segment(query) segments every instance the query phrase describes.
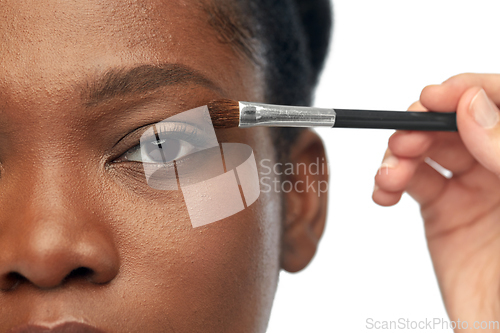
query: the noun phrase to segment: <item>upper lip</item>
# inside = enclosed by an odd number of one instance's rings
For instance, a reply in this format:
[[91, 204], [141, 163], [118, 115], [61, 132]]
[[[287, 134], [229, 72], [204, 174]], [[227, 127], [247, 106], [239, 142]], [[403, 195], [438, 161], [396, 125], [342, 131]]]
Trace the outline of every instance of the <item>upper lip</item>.
[[28, 324], [17, 327], [10, 331], [10, 333], [105, 333], [105, 332], [90, 325], [78, 322], [65, 322], [52, 327], [41, 325]]

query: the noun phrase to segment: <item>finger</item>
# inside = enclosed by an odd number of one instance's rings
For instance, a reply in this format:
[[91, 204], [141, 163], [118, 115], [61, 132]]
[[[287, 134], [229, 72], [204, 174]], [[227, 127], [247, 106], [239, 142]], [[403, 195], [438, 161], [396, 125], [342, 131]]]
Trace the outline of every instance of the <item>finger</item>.
[[433, 200], [441, 193], [448, 180], [421, 159], [401, 159], [394, 156], [390, 150], [387, 150], [382, 167], [379, 169], [375, 178], [375, 188], [372, 198], [378, 204], [384, 206], [388, 206], [396, 204], [400, 199], [404, 191], [408, 192], [419, 204], [425, 204]]
[[430, 202], [434, 201], [442, 192], [446, 185], [448, 180], [433, 168], [426, 163], [420, 163], [413, 176], [406, 186], [406, 192], [423, 207]]
[[375, 187], [372, 199], [378, 204], [384, 206], [388, 206], [396, 204], [400, 200], [402, 193], [406, 191], [409, 195], [413, 197], [419, 204], [424, 205], [438, 197], [446, 185], [448, 180], [433, 168], [426, 163], [421, 159], [399, 159], [395, 162], [395, 157], [390, 150], [387, 150], [382, 167], [379, 169], [375, 178]]
[[500, 175], [500, 110], [481, 87], [473, 87], [465, 92], [460, 101], [457, 111], [457, 122], [460, 135], [466, 147], [477, 160], [481, 164], [496, 175]]
[[402, 191], [398, 192], [391, 192], [385, 191], [381, 189], [376, 185], [374, 189], [374, 191], [372, 195], [372, 200], [376, 203], [381, 206], [391, 206], [397, 204], [400, 200], [402, 196], [403, 192]]
[[425, 154], [434, 161], [446, 169], [450, 170], [455, 176], [459, 176], [469, 171], [476, 164], [476, 160], [464, 143], [458, 133], [434, 133], [434, 136], [428, 152]]
[[381, 206], [391, 206], [397, 204], [400, 200], [403, 194], [403, 190], [392, 192], [385, 189], [380, 188], [379, 184], [380, 184], [380, 177], [381, 170], [386, 167], [390, 167], [386, 160], [392, 156], [391, 150], [387, 149], [384, 155], [383, 161], [381, 166], [377, 172], [377, 174], [375, 177], [375, 184], [372, 196], [372, 200], [376, 203]]
[[[432, 142], [432, 132], [417, 131], [399, 130], [392, 135], [389, 140], [389, 149], [396, 155], [402, 157], [413, 158], [421, 155], [428, 150], [430, 145]], [[428, 111], [418, 100], [408, 108], [408, 111], [417, 112], [424, 112]]]
[[434, 161], [455, 174], [460, 175], [470, 170], [476, 162], [475, 158], [469, 151], [462, 141], [461, 137], [456, 133], [429, 132], [409, 131], [397, 131], [390, 137], [388, 146], [394, 155], [401, 158], [415, 158], [422, 157], [422, 161], [425, 157], [429, 157]]
[[[475, 159], [465, 146], [457, 133], [416, 131], [398, 131], [393, 134], [389, 140], [389, 149], [397, 156], [411, 158], [415, 158], [425, 154], [423, 157], [429, 157], [443, 167], [451, 171], [456, 175], [460, 175], [471, 169], [475, 163]], [[409, 111], [423, 111], [427, 110], [419, 101], [414, 103], [410, 106]]]
[[417, 159], [400, 157], [395, 156], [390, 150], [387, 150], [385, 157], [375, 177], [375, 184], [381, 189], [387, 192], [400, 192], [404, 191], [407, 185], [421, 161], [421, 159]]
[[426, 112], [430, 110], [425, 107], [425, 105], [424, 107], [420, 101], [415, 101], [408, 109], [408, 111], [421, 112]]
[[451, 77], [440, 85], [432, 85], [425, 87], [422, 91], [420, 98], [421, 104], [430, 110], [444, 112], [454, 112], [457, 110], [459, 102], [463, 94], [469, 89], [477, 86], [482, 87], [491, 98], [495, 104], [500, 105], [500, 74], [478, 74], [466, 73]]
[[414, 158], [419, 157], [425, 154], [430, 148], [434, 140], [432, 133], [421, 132], [415, 131], [397, 131], [390, 137], [388, 145], [393, 154], [401, 158]]

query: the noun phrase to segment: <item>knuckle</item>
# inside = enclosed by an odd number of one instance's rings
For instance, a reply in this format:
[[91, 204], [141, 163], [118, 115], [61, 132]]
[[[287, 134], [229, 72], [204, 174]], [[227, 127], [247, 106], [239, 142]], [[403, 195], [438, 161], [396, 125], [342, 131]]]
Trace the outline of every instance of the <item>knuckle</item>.
[[449, 78], [443, 82], [443, 84], [458, 85], [462, 85], [467, 83], [475, 79], [479, 76], [479, 74], [471, 73], [460, 73]]

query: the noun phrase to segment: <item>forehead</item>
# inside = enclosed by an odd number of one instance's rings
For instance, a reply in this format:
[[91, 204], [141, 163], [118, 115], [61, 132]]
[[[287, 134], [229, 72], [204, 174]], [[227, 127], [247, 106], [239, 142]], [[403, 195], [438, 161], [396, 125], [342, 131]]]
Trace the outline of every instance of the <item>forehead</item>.
[[[242, 73], [250, 68], [227, 44], [221, 43], [215, 30], [210, 27], [207, 16], [197, 1], [168, 0], [160, 1], [67, 1], [60, 0], [40, 1], [5, 0], [0, 3], [0, 86], [5, 91], [36, 91], [47, 94], [53, 94], [65, 89], [90, 74], [104, 72], [111, 67], [129, 67], [141, 64], [156, 64], [173, 63], [188, 66], [208, 77], [222, 88], [246, 86], [245, 81], [236, 82], [239, 76], [249, 78], [251, 73]], [[227, 75], [236, 73], [240, 75]]]

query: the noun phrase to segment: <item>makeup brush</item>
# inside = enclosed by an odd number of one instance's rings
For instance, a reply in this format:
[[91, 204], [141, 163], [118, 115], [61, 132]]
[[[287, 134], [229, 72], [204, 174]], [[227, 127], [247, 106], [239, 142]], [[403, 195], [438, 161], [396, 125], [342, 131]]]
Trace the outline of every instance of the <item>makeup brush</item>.
[[257, 126], [276, 127], [321, 127], [356, 128], [388, 129], [430, 131], [457, 131], [456, 113], [415, 112], [393, 111], [357, 110], [345, 109], [329, 109], [310, 107], [302, 107], [275, 105], [249, 102], [240, 102], [226, 99], [212, 101], [207, 105], [215, 128], [227, 128], [238, 127], [245, 128]]

